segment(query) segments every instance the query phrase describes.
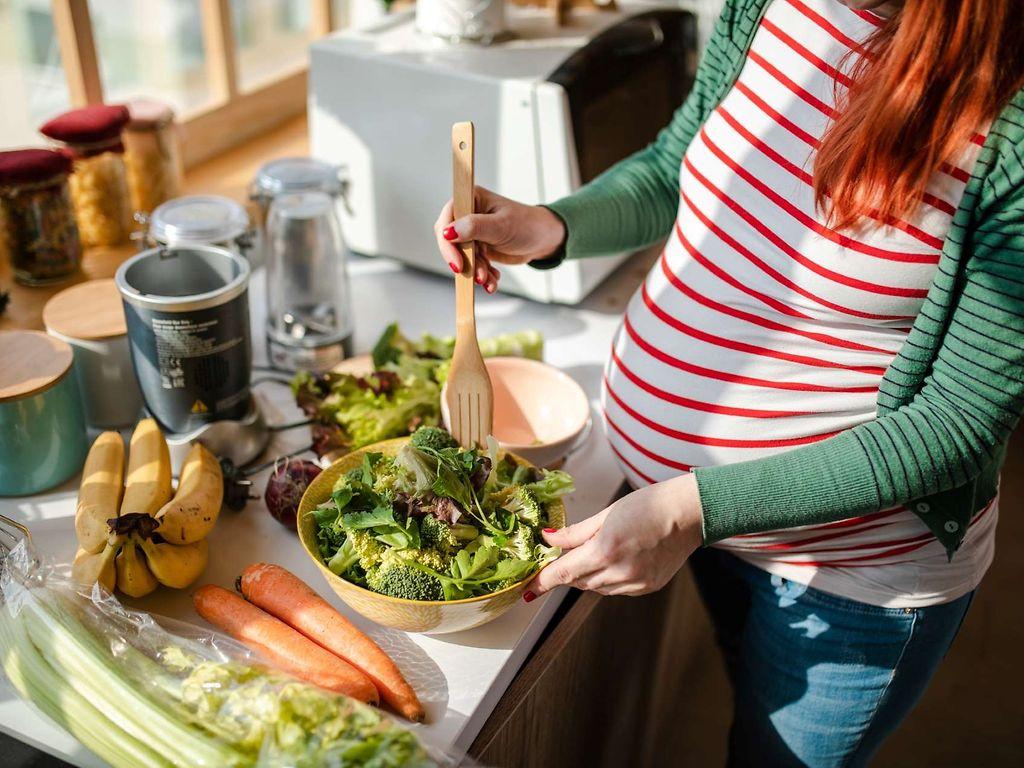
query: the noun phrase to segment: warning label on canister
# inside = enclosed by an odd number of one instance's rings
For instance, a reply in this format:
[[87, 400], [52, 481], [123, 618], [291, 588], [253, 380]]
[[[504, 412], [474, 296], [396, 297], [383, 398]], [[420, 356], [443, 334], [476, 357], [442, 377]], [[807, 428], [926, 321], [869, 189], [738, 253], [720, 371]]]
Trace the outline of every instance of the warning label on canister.
[[248, 389], [251, 358], [247, 297], [245, 293], [218, 306], [188, 311], [157, 311], [126, 304], [126, 313], [136, 369], [148, 408], [167, 430], [184, 432], [200, 424], [219, 419], [240, 418], [248, 408]]

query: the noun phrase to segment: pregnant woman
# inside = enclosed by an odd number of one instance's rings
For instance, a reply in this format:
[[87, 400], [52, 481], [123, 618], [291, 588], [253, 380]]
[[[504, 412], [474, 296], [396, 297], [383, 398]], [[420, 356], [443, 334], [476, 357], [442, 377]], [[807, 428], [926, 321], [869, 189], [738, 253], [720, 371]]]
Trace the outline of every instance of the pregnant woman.
[[655, 142], [574, 194], [546, 207], [521, 205], [480, 188], [477, 214], [453, 221], [448, 206], [437, 223], [438, 244], [454, 271], [463, 269], [456, 243], [475, 240], [483, 247], [475, 278], [493, 293], [502, 263], [552, 267], [561, 261], [625, 251], [668, 239], [659, 259], [630, 303], [609, 355], [603, 393], [607, 437], [635, 491], [592, 518], [546, 537], [566, 552], [538, 577], [527, 600], [563, 583], [608, 594], [639, 594], [661, 588], [689, 558], [716, 628], [736, 693], [730, 765], [863, 766], [914, 705], [948, 649], [991, 560], [998, 513], [998, 477], [1006, 445], [1024, 405], [1024, 16], [1014, 0], [727, 0], [687, 100]]

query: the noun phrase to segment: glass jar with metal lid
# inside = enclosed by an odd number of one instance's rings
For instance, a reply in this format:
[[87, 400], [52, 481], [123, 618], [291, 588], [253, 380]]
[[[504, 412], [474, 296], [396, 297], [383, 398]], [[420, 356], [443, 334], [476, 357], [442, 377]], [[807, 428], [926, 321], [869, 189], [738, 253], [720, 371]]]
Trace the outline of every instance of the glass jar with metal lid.
[[258, 224], [261, 228], [265, 226], [267, 213], [274, 198], [281, 194], [314, 191], [323, 192], [334, 198], [342, 198], [348, 186], [343, 179], [343, 168], [310, 157], [292, 157], [278, 159], [262, 165], [250, 189], [250, 198], [259, 208]]
[[351, 354], [352, 318], [347, 269], [347, 257], [332, 199], [320, 190], [277, 195], [271, 206], [267, 222], [267, 331], [268, 353], [272, 366], [281, 370], [325, 372]]
[[145, 247], [155, 247], [160, 245], [177, 246], [211, 245], [225, 248], [246, 258], [253, 245], [253, 235], [248, 214], [242, 205], [226, 197], [211, 195], [195, 195], [177, 198], [159, 205], [148, 218], [148, 228], [144, 243]]
[[342, 168], [324, 161], [308, 157], [287, 157], [268, 162], [261, 166], [250, 188], [250, 199], [253, 204], [256, 229], [253, 263], [266, 264], [269, 257], [266, 232], [267, 218], [272, 203], [279, 195], [307, 192], [323, 192], [334, 200], [336, 214], [340, 221], [342, 213], [338, 206], [343, 204], [347, 187]]

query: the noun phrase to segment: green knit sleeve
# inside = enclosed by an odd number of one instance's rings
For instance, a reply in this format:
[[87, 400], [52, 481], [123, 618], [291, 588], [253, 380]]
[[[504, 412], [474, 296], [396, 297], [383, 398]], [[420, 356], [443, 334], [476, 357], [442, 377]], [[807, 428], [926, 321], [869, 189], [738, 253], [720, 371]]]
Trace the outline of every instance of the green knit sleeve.
[[683, 154], [713, 105], [713, 100], [731, 74], [732, 67], [730, 56], [735, 57], [735, 46], [731, 41], [732, 19], [741, 1], [727, 0], [698, 68], [694, 86], [671, 122], [648, 147], [623, 160], [574, 193], [546, 206], [557, 214], [566, 224], [565, 258], [578, 258], [606, 255], [637, 250], [663, 239], [671, 230], [679, 204], [678, 181]]
[[[1024, 141], [1024, 92], [1018, 94], [995, 125], [974, 173], [984, 173], [968, 190], [947, 237], [946, 251], [962, 249], [961, 268], [955, 269], [956, 259], [943, 257], [933, 286], [903, 350], [886, 373], [887, 381], [911, 380], [914, 367], [927, 372], [920, 389], [882, 411], [878, 418], [815, 444], [754, 461], [695, 470], [703, 507], [705, 542], [710, 543], [738, 534], [828, 522], [907, 502], [962, 486], [978, 477], [984, 467], [997, 456], [1024, 412], [1024, 163], [1018, 149]], [[938, 353], [929, 358], [938, 338]]]

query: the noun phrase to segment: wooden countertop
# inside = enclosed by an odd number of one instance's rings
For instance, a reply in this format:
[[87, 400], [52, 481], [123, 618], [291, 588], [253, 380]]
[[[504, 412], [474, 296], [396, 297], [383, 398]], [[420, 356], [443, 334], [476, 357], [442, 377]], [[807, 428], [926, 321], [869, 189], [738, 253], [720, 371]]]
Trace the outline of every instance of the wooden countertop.
[[[248, 186], [260, 165], [272, 158], [308, 154], [308, 136], [306, 120], [304, 116], [292, 120], [256, 139], [247, 142], [237, 148], [196, 166], [186, 174], [183, 193], [188, 194], [218, 194], [244, 203], [248, 202]], [[0, 316], [0, 330], [21, 329], [43, 329], [42, 310], [46, 302], [56, 293], [73, 284], [87, 280], [112, 277], [120, 263], [135, 251], [134, 244], [112, 248], [94, 248], [86, 250], [81, 273], [71, 280], [47, 287], [27, 287], [14, 282], [10, 265], [5, 260], [0, 263], [0, 291], [10, 291], [10, 301], [4, 314]]]

